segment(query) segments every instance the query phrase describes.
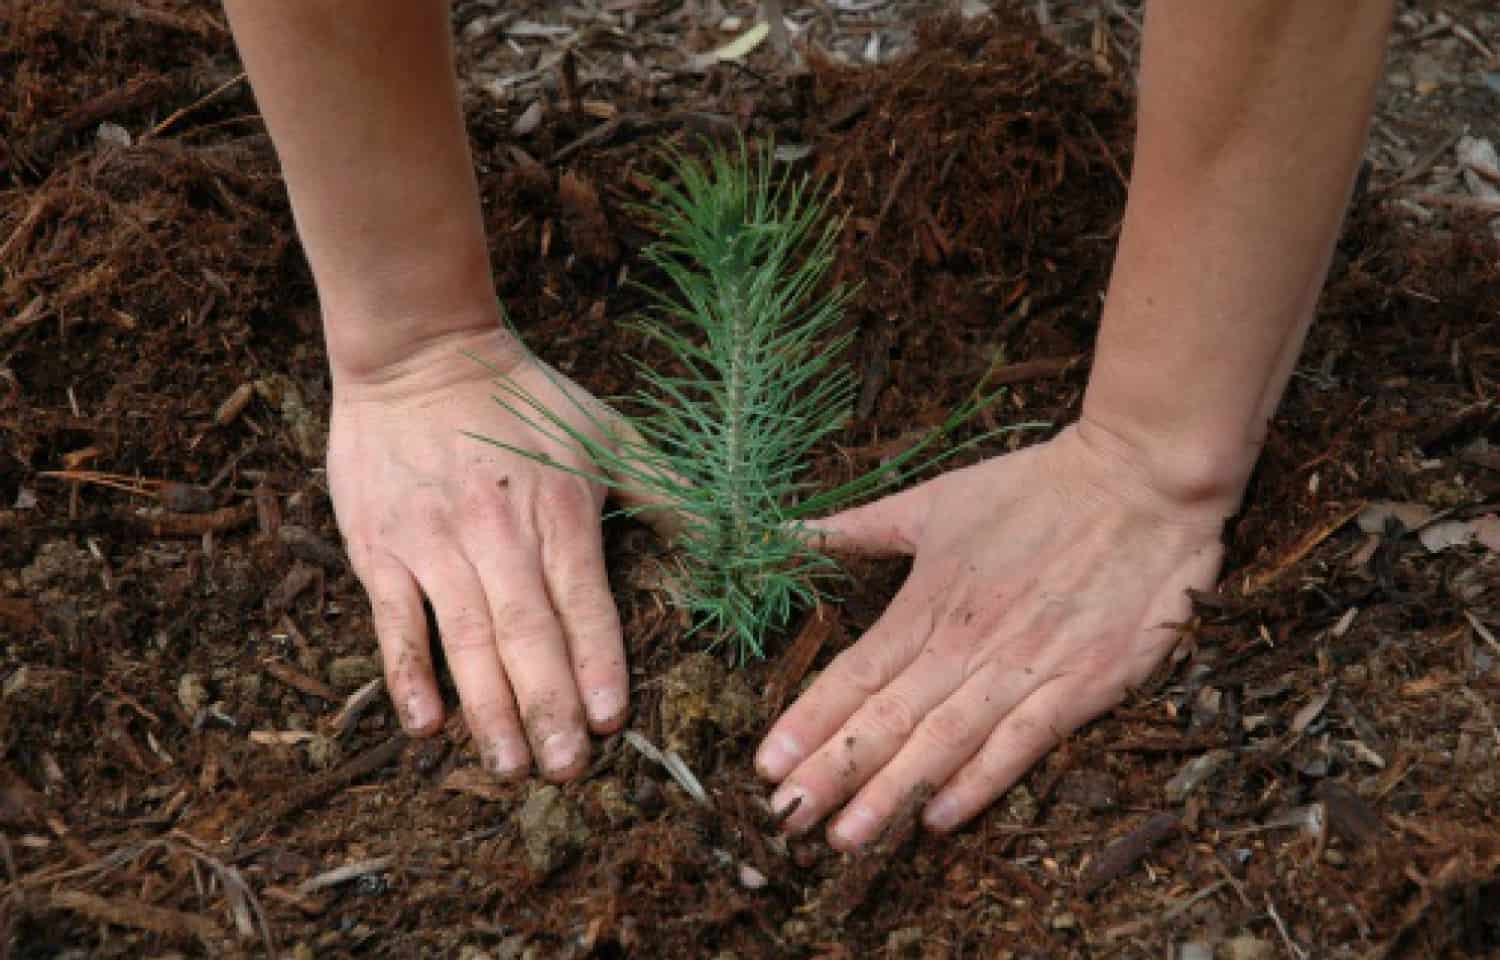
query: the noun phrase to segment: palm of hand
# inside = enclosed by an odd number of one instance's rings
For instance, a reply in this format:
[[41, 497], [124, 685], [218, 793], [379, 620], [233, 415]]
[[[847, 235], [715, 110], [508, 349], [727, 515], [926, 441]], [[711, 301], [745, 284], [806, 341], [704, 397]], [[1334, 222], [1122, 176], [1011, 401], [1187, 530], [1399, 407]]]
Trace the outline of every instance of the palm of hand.
[[1114, 705], [1171, 651], [1177, 636], [1169, 626], [1188, 614], [1187, 588], [1209, 588], [1221, 561], [1221, 517], [1173, 505], [1069, 429], [1050, 442], [945, 475], [911, 490], [824, 521], [832, 543], [863, 551], [911, 553], [915, 559], [909, 579], [876, 625], [832, 663], [774, 727], [756, 760], [763, 776], [782, 783], [771, 803], [779, 810], [799, 802], [786, 827], [798, 833], [842, 807], [828, 834], [834, 845], [849, 850], [870, 841], [913, 791], [924, 784], [937, 790], [923, 818], [934, 829], [952, 829], [986, 807], [1064, 736]]

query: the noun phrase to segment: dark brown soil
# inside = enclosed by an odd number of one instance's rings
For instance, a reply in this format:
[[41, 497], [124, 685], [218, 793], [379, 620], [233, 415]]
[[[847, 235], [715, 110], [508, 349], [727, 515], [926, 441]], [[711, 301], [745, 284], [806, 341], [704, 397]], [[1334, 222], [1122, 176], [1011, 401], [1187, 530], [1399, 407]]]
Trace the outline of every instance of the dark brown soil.
[[[182, 2], [48, 2], [0, 7], [0, 294], [0, 957], [221, 955], [823, 957], [1168, 956], [1189, 943], [1237, 956], [1484, 956], [1500, 951], [1500, 536], [1430, 551], [1413, 530], [1356, 517], [1377, 500], [1424, 505], [1460, 523], [1500, 512], [1500, 248], [1482, 214], [1455, 208], [1413, 223], [1400, 170], [1372, 166], [1350, 217], [1321, 313], [1231, 539], [1221, 589], [1202, 600], [1177, 656], [1125, 706], [1074, 736], [989, 813], [954, 839], [894, 836], [856, 860], [777, 835], [750, 763], [755, 742], [819, 643], [814, 669], [871, 623], [900, 581], [899, 563], [859, 566], [837, 608], [768, 643], [770, 660], [738, 672], [699, 649], [658, 588], [663, 549], [643, 528], [611, 520], [607, 545], [635, 673], [631, 730], [679, 751], [713, 798], [702, 808], [621, 737], [600, 743], [589, 775], [561, 790], [489, 781], [459, 725], [428, 742], [405, 741], [384, 698], [346, 710], [346, 699], [379, 671], [366, 604], [342, 557], [319, 461], [328, 394], [314, 297], [270, 149], [217, 10]], [[1077, 411], [1130, 166], [1129, 51], [1082, 57], [1019, 16], [922, 27], [911, 59], [860, 70], [821, 62], [789, 79], [765, 64], [649, 83], [583, 80], [619, 113], [609, 122], [552, 105], [536, 131], [513, 132], [524, 102], [497, 107], [474, 80], [506, 53], [471, 31], [461, 53], [500, 292], [523, 334], [549, 360], [603, 395], [629, 390], [636, 340], [616, 324], [639, 305], [621, 275], [640, 276], [645, 227], [629, 209], [660, 165], [658, 147], [729, 129], [805, 146], [847, 220], [837, 273], [864, 284], [849, 316], [862, 395], [848, 432], [814, 467], [827, 480], [900, 448], [914, 428], [941, 420], [992, 364], [1012, 386], [1004, 414], [1064, 423]], [[487, 6], [459, 4], [460, 26]]]

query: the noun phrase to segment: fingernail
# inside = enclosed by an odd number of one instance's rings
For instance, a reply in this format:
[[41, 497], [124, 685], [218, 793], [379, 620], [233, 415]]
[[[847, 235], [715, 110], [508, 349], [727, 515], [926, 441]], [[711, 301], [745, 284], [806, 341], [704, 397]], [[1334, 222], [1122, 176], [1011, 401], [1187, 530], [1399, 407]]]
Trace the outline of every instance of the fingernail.
[[923, 815], [924, 823], [931, 829], [938, 831], [945, 831], [953, 829], [959, 823], [960, 811], [958, 801], [950, 795], [940, 795], [928, 804]]
[[406, 732], [410, 734], [418, 734], [431, 728], [436, 722], [435, 713], [423, 698], [415, 695], [407, 699], [401, 711], [401, 721]]
[[575, 763], [577, 754], [577, 738], [568, 732], [557, 732], [547, 736], [540, 745], [538, 760], [544, 772], [551, 773], [566, 770]]
[[[782, 832], [794, 834], [804, 831], [814, 820], [814, 815], [810, 808], [809, 799], [804, 789], [794, 785], [784, 785], [771, 796], [770, 804], [773, 815], [781, 822]], [[791, 809], [795, 803], [795, 809]]]
[[878, 827], [878, 821], [873, 811], [862, 805], [854, 805], [847, 809], [837, 820], [831, 831], [831, 839], [835, 846], [844, 849], [851, 849], [861, 847], [873, 839]]
[[802, 748], [791, 735], [784, 733], [774, 733], [766, 739], [757, 753], [756, 765], [761, 775], [768, 780], [779, 781], [789, 774], [802, 758]]
[[482, 761], [490, 772], [503, 779], [515, 779], [525, 774], [529, 768], [529, 758], [520, 744], [508, 740], [490, 743], [482, 752]]
[[625, 703], [617, 691], [606, 688], [601, 688], [588, 693], [587, 711], [592, 724], [603, 724], [617, 719], [623, 710]]

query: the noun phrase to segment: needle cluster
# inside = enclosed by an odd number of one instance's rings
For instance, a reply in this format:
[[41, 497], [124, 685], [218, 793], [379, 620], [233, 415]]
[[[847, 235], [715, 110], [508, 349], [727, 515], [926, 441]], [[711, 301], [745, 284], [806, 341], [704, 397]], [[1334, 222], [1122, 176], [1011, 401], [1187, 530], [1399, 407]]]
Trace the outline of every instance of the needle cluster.
[[[645, 208], [660, 236], [643, 254], [668, 280], [662, 289], [648, 289], [655, 310], [632, 323], [644, 336], [666, 347], [676, 362], [669, 372], [636, 363], [643, 388], [622, 403], [631, 429], [614, 428], [578, 404], [593, 430], [579, 429], [512, 383], [500, 380], [498, 402], [536, 428], [581, 447], [599, 470], [589, 478], [610, 486], [627, 486], [660, 509], [673, 510], [681, 572], [674, 599], [715, 642], [731, 642], [739, 659], [763, 656], [762, 637], [819, 596], [821, 584], [839, 572], [834, 561], [811, 546], [805, 522], [852, 503], [905, 475], [927, 449], [988, 399], [967, 404], [924, 441], [876, 469], [831, 490], [816, 490], [804, 475], [813, 448], [846, 425], [854, 394], [854, 378], [841, 360], [850, 336], [836, 332], [850, 290], [822, 288], [841, 222], [829, 217], [812, 181], [776, 178], [769, 149], [751, 156], [743, 148], [713, 153], [706, 163], [674, 156], [672, 178], [654, 183], [655, 200]], [[517, 453], [558, 466], [546, 456], [507, 446]]]

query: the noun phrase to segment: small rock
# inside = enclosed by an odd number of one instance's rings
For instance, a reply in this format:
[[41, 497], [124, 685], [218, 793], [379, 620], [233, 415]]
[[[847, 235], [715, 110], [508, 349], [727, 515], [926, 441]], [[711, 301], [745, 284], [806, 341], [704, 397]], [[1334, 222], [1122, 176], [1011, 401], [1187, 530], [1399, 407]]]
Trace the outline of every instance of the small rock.
[[184, 673], [180, 678], [178, 686], [178, 699], [186, 713], [190, 716], [196, 716], [201, 709], [208, 703], [209, 694], [201, 678], [196, 673]]
[[1183, 802], [1187, 797], [1208, 780], [1232, 757], [1232, 752], [1220, 749], [1211, 751], [1188, 762], [1165, 786], [1168, 801], [1175, 804]]
[[292, 957], [296, 960], [314, 960], [315, 954], [312, 948], [305, 942], [299, 942], [292, 948]]
[[479, 947], [471, 944], [465, 944], [460, 947], [458, 956], [460, 960], [492, 960], [491, 955]]
[[759, 869], [747, 863], [743, 863], [739, 865], [738, 878], [742, 887], [752, 890], [758, 890], [763, 888], [768, 884], [768, 879]]
[[1191, 941], [1180, 945], [1177, 952], [1177, 960], [1213, 960], [1213, 951], [1208, 945], [1200, 941]]
[[346, 656], [337, 658], [329, 665], [328, 672], [330, 685], [339, 690], [354, 690], [381, 675], [381, 667], [375, 659], [365, 656]]
[[1217, 952], [1218, 960], [1271, 960], [1276, 954], [1275, 945], [1270, 941], [1264, 940], [1245, 933], [1221, 944]]
[[574, 805], [566, 798], [558, 787], [552, 784], [543, 784], [532, 787], [525, 803], [516, 815], [517, 824], [522, 836], [528, 861], [533, 870], [542, 875], [550, 873], [559, 866], [588, 839], [588, 831]]
[[1075, 915], [1070, 912], [1063, 912], [1054, 916], [1051, 920], [1051, 927], [1055, 930], [1071, 930], [1077, 928], [1077, 921]]

